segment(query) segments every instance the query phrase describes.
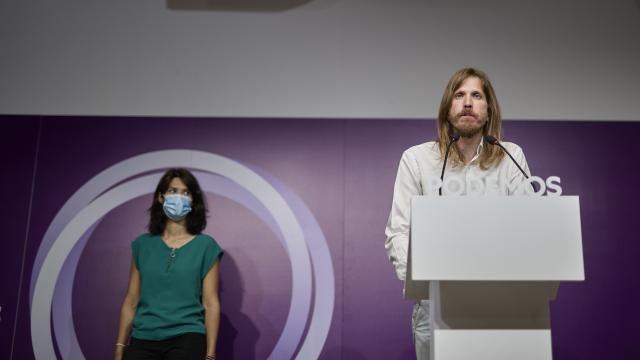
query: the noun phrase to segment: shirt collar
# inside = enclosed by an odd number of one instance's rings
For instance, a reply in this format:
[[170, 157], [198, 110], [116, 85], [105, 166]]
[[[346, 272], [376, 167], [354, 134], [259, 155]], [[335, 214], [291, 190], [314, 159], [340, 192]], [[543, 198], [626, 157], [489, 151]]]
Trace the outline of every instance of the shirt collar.
[[476, 152], [476, 156], [479, 156], [484, 146], [484, 140], [482, 137], [481, 140], [477, 148]]
[[476, 153], [469, 164], [470, 164], [477, 160], [479, 157], [481, 153], [484, 146], [484, 140], [482, 137], [481, 140], [476, 150]]

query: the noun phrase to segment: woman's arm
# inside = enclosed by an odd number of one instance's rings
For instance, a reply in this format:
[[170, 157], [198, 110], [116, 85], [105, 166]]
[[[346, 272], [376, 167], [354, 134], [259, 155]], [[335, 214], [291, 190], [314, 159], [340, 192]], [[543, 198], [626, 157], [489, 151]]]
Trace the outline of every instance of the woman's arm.
[[203, 304], [205, 311], [205, 323], [207, 342], [207, 356], [215, 356], [215, 350], [219, 328], [220, 318], [220, 304], [218, 292], [219, 276], [219, 267], [220, 261], [218, 259], [209, 271], [203, 280]]
[[133, 260], [132, 261], [130, 275], [127, 293], [121, 307], [118, 334], [116, 343], [121, 345], [116, 345], [115, 356], [115, 360], [121, 360], [124, 351], [124, 347], [128, 342], [129, 337], [131, 333], [132, 323], [136, 310], [139, 298], [140, 290], [140, 281], [139, 272]]

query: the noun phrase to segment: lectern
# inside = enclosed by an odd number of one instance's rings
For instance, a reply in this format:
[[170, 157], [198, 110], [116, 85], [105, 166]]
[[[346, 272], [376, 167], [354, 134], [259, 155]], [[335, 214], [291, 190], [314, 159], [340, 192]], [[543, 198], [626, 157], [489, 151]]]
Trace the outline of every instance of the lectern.
[[552, 358], [549, 310], [549, 302], [555, 298], [560, 281], [584, 281], [584, 273], [579, 206], [578, 196], [420, 196], [412, 198], [410, 237], [405, 297], [412, 299], [431, 299], [432, 337], [431, 358], [437, 360], [515, 360], [546, 360]]

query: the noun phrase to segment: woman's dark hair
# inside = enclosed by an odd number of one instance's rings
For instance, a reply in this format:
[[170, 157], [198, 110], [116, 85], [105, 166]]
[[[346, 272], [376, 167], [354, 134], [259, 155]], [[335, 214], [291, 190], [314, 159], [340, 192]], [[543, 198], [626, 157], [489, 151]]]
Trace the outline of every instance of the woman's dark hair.
[[168, 219], [163, 210], [163, 204], [158, 201], [158, 197], [165, 194], [169, 187], [170, 182], [175, 178], [179, 178], [186, 186], [191, 194], [192, 198], [191, 211], [186, 217], [186, 225], [187, 231], [191, 234], [198, 234], [202, 232], [206, 226], [206, 220], [207, 208], [202, 191], [195, 177], [187, 170], [183, 168], [173, 168], [166, 171], [160, 180], [154, 193], [151, 207], [148, 209], [150, 216], [148, 227], [150, 233], [155, 235], [162, 234], [164, 230]]

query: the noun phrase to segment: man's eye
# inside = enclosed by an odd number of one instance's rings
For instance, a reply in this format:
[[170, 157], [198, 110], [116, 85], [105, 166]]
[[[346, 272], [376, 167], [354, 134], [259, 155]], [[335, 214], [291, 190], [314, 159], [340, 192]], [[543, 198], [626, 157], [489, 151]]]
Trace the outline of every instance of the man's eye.
[[478, 93], [475, 93], [474, 96], [475, 99], [482, 99], [482, 95]]
[[461, 93], [456, 93], [455, 96], [455, 98], [462, 98], [463, 96], [463, 94]]

